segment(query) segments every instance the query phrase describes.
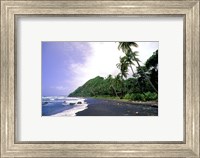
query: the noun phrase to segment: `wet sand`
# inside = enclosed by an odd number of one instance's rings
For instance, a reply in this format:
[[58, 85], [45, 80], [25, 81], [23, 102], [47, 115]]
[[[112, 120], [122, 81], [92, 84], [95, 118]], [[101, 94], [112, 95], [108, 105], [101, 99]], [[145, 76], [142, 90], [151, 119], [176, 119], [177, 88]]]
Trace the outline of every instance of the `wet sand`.
[[143, 104], [120, 101], [103, 99], [87, 98], [86, 101], [88, 103], [88, 107], [86, 110], [76, 113], [76, 116], [158, 116], [158, 106], [152, 106], [148, 104], [145, 105], [145, 103]]

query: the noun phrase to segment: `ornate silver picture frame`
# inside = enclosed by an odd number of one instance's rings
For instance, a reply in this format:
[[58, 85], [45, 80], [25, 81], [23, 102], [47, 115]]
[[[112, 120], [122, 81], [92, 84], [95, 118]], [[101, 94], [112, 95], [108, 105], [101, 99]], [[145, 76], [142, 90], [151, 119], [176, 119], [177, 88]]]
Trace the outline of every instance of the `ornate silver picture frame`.
[[[1, 0], [1, 50], [0, 67], [1, 73], [0, 77], [1, 111], [1, 157], [194, 157], [198, 158], [200, 155], [200, 148], [199, 144], [200, 140], [199, 133], [199, 92], [199, 58], [199, 11], [200, 4], [199, 0], [189, 1], [191, 0], [184, 0], [170, 1], [172, 0], [152, 1], [145, 0], [143, 1], [101, 1], [59, 1], [55, 0], [49, 1], [38, 0], [33, 1], [29, 0], [24, 1], [12, 0]], [[100, 15], [119, 16], [131, 16], [129, 15], [144, 16], [181, 16], [184, 18], [184, 49], [185, 53], [184, 58], [184, 85], [185, 89], [184, 96], [185, 101], [184, 118], [184, 141], [180, 142], [166, 141], [168, 142], [93, 142], [44, 142], [40, 141], [30, 142], [20, 142], [15, 139], [16, 130], [16, 113], [18, 109], [16, 107], [17, 100], [16, 95], [17, 90], [16, 79], [16, 38], [15, 21], [18, 16], [34, 16], [32, 15], [43, 16], [79, 16], [83, 15], [96, 17]]]

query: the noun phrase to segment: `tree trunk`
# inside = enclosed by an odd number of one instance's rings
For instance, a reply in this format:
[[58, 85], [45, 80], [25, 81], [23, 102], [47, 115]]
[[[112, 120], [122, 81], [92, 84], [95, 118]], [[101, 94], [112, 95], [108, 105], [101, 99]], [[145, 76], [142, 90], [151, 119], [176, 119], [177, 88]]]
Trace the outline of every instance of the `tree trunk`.
[[[145, 96], [145, 93], [144, 93], [138, 80], [137, 78], [137, 83], [143, 95], [144, 94]], [[134, 74], [135, 74], [131, 65], [130, 65], [133, 75], [134, 78]]]
[[158, 91], [157, 90], [152, 83], [148, 77], [143, 70], [144, 69], [141, 69], [141, 67], [138, 61], [135, 57], [134, 55], [134, 59], [137, 63], [139, 68], [140, 68], [142, 72], [145, 76], [145, 77], [150, 84], [151, 86], [158, 95]]
[[117, 93], [114, 87], [112, 86], [114, 85], [109, 86], [112, 88], [116, 96], [117, 97], [118, 97]]

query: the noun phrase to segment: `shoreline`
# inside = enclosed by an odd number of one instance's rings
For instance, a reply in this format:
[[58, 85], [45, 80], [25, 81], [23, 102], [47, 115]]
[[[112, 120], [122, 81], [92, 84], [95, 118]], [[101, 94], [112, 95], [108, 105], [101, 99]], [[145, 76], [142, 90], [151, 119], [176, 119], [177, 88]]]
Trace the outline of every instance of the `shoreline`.
[[[125, 103], [127, 103], [135, 105], [148, 105], [154, 107], [158, 107], [158, 102], [156, 101], [145, 101], [147, 102], [141, 101], [133, 101], [121, 99], [113, 98], [114, 99], [110, 98], [105, 98], [101, 97], [103, 98], [99, 97], [88, 97], [88, 98], [99, 99], [106, 100], [117, 101]], [[86, 100], [87, 98], [87, 97], [85, 98]]]
[[68, 116], [158, 116], [158, 107], [156, 102], [152, 101], [145, 102], [133, 101], [126, 100], [122, 99], [112, 98], [102, 98], [88, 97], [84, 97], [85, 100], [87, 105], [81, 106], [83, 105], [77, 106], [71, 106], [67, 107], [62, 105], [62, 102], [55, 102], [54, 105], [50, 104], [48, 105], [42, 106], [42, 116], [53, 116], [57, 117]]

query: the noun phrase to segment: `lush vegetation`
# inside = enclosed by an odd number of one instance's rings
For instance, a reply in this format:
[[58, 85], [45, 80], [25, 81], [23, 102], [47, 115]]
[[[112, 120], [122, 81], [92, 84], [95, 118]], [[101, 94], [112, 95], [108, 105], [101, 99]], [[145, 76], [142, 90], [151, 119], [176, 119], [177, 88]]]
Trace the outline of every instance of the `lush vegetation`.
[[[116, 66], [121, 72], [116, 76], [109, 75], [105, 78], [98, 76], [88, 81], [82, 86], [78, 88], [72, 93], [68, 96], [95, 97], [104, 97], [117, 98], [131, 100], [140, 101], [144, 101], [157, 100], [158, 96], [158, 50], [154, 51], [152, 56], [147, 60], [143, 66], [140, 65], [140, 61], [138, 57], [138, 52], [132, 51], [133, 47], [139, 46], [134, 42], [119, 42], [119, 48], [124, 52], [124, 56], [119, 58], [119, 62]], [[129, 70], [131, 70], [131, 74], [128, 74]]]

